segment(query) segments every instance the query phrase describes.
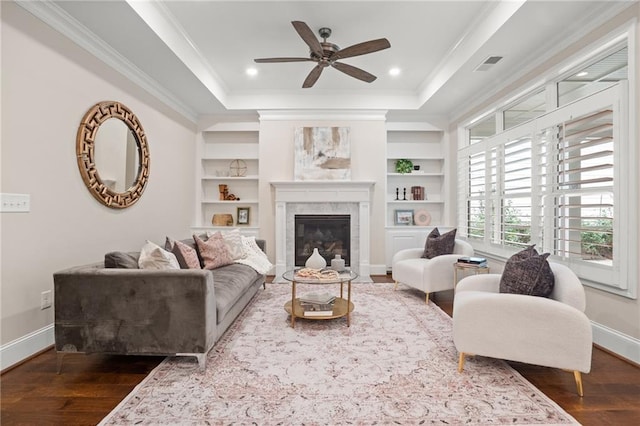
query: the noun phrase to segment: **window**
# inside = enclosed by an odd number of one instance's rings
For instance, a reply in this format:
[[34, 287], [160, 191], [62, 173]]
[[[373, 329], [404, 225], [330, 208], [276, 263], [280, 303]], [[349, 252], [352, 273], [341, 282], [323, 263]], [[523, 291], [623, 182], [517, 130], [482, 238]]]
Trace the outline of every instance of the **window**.
[[552, 152], [543, 171], [553, 171], [543, 186], [543, 196], [553, 203], [553, 241], [549, 242], [548, 247], [552, 253], [561, 257], [589, 261], [597, 261], [609, 265], [613, 265], [614, 164], [613, 110], [603, 109], [562, 123], [547, 131], [553, 137], [548, 141]]
[[528, 96], [524, 99], [522, 99], [504, 109], [503, 114], [504, 130], [507, 130], [518, 125], [540, 116], [546, 112], [546, 94], [543, 90]]
[[598, 60], [594, 63], [584, 67], [574, 72], [568, 77], [557, 83], [558, 102], [558, 106], [563, 106], [577, 99], [584, 97], [611, 86], [622, 80], [628, 80], [628, 49], [626, 45], [622, 47], [619, 46], [613, 49], [613, 53], [606, 54], [604, 58]]
[[[459, 218], [459, 230], [468, 237], [476, 250], [506, 257], [525, 246], [535, 243], [539, 250], [550, 253], [554, 261], [567, 263], [582, 278], [598, 286], [615, 287], [623, 294], [634, 296], [635, 283], [630, 282], [627, 266], [637, 255], [626, 229], [637, 229], [637, 220], [624, 213], [637, 199], [637, 186], [634, 168], [635, 151], [627, 141], [625, 93], [628, 85], [622, 82], [513, 128], [460, 149], [458, 158], [463, 172], [458, 175], [465, 182], [461, 186], [460, 203], [466, 211]], [[633, 194], [632, 201], [621, 194]]]
[[495, 114], [492, 114], [478, 122], [468, 128], [469, 134], [469, 144], [473, 144], [481, 141], [496, 134], [496, 119]]

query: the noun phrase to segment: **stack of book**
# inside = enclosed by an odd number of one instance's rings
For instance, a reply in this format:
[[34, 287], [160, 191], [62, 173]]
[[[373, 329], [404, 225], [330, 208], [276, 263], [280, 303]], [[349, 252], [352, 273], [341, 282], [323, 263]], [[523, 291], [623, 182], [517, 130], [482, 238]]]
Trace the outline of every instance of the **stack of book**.
[[478, 257], [465, 257], [467, 256], [458, 258], [458, 263], [460, 263], [472, 265], [480, 267], [485, 267], [487, 266], [487, 262], [486, 258]]
[[308, 293], [298, 299], [304, 311], [304, 316], [333, 316], [333, 309], [336, 297], [328, 293]]

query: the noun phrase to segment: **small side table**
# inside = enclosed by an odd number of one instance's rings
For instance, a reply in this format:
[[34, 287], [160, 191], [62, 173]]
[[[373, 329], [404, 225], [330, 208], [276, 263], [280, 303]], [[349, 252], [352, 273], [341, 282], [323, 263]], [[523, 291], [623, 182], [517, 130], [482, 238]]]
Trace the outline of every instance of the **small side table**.
[[469, 271], [474, 274], [487, 274], [490, 272], [490, 268], [487, 266], [480, 266], [476, 264], [460, 262], [456, 262], [453, 264], [454, 272], [454, 289], [457, 285], [458, 281], [458, 271], [461, 271], [463, 274]]

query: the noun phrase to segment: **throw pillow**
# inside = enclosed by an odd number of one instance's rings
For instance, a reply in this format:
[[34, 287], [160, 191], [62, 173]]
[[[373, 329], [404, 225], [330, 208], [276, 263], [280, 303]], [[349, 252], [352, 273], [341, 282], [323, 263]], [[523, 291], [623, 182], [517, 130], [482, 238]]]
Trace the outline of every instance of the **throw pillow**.
[[452, 254], [455, 246], [455, 238], [457, 230], [456, 228], [446, 233], [441, 235], [437, 227], [435, 227], [427, 237], [424, 251], [421, 257], [424, 258], [431, 259], [437, 256], [448, 254]]
[[173, 244], [172, 252], [176, 257], [181, 269], [201, 269], [200, 261], [197, 253], [195, 249], [185, 244], [180, 241], [174, 241]]
[[205, 241], [200, 238], [196, 235], [193, 236], [196, 243], [199, 254], [203, 261], [205, 269], [212, 269], [233, 263], [233, 260], [230, 255], [223, 238], [221, 232], [217, 232]]
[[123, 252], [117, 251], [106, 253], [104, 261], [105, 268], [113, 268], [134, 269], [138, 269], [138, 258], [131, 254]]
[[153, 269], [157, 270], [174, 269], [181, 269], [174, 254], [151, 242], [148, 240], [141, 250], [138, 262], [139, 268], [144, 269]]
[[553, 272], [547, 260], [549, 253], [539, 255], [534, 246], [530, 246], [525, 249], [515, 254], [508, 259], [501, 277], [499, 289], [500, 293], [510, 293], [546, 297], [550, 295], [553, 289], [555, 282]]
[[[241, 234], [239, 229], [235, 229], [228, 231], [220, 231], [223, 237], [228, 250], [233, 260], [236, 260], [244, 258], [247, 256], [244, 246], [242, 243]], [[206, 236], [210, 237], [215, 233], [208, 231]]]

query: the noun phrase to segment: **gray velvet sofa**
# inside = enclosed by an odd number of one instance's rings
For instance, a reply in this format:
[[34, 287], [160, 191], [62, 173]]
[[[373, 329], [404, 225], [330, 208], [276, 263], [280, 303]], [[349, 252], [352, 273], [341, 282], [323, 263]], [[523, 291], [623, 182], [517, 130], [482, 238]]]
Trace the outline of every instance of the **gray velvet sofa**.
[[[55, 322], [55, 346], [58, 353], [58, 371], [62, 366], [62, 357], [68, 353], [94, 353], [140, 355], [180, 355], [195, 356], [201, 368], [205, 367], [206, 354], [252, 299], [261, 286], [265, 287], [265, 275], [258, 274], [252, 267], [236, 263], [211, 270], [184, 269], [178, 270], [156, 270], [105, 268], [104, 261], [63, 270], [54, 274]], [[264, 240], [258, 240], [258, 244], [264, 251]]]

